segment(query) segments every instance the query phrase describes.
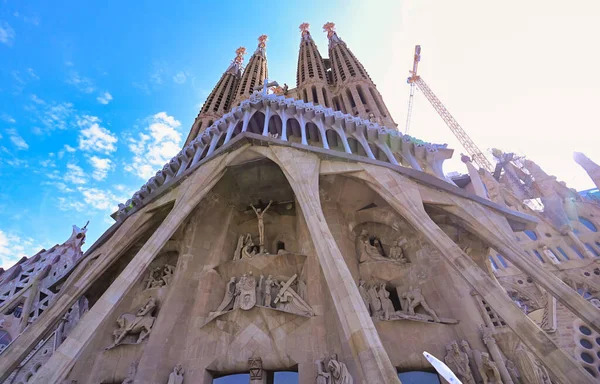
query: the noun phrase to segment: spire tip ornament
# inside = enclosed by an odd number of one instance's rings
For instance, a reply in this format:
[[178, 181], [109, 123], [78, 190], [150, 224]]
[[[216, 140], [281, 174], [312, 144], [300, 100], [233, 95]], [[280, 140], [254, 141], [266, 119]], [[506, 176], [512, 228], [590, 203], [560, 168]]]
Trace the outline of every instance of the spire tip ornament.
[[246, 48], [242, 46], [235, 50], [236, 56], [236, 57], [234, 60], [235, 62], [240, 64], [244, 61], [244, 57], [243, 57], [246, 53]]
[[264, 49], [266, 46], [266, 41], [268, 40], [268, 36], [264, 34], [260, 36], [259, 35], [258, 40], [259, 42], [258, 47]]
[[335, 23], [331, 22], [327, 22], [327, 23], [323, 25], [323, 31], [326, 32], [327, 32], [327, 37], [330, 38], [331, 38], [331, 36], [335, 34]]
[[302, 37], [303, 36], [309, 33], [309, 30], [310, 24], [305, 22], [301, 24], [300, 24], [299, 28], [301, 32]]

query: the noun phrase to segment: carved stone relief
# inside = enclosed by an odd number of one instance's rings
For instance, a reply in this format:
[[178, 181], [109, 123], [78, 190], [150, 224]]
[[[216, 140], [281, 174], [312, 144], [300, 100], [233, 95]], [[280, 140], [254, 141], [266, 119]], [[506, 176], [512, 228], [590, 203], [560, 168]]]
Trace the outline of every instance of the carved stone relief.
[[389, 250], [389, 254], [387, 254], [379, 237], [373, 235], [369, 236], [368, 230], [363, 229], [356, 239], [355, 244], [359, 262], [360, 263], [379, 261], [395, 262], [402, 265], [410, 262], [407, 257], [403, 247], [409, 242], [404, 238], [399, 238], [393, 243]]
[[297, 279], [297, 273], [288, 279], [279, 281], [271, 275], [266, 277], [262, 274], [257, 282], [251, 271], [238, 279], [233, 277], [228, 282], [222, 302], [217, 309], [209, 314], [210, 319], [234, 309], [250, 310], [255, 306], [271, 308], [304, 316], [314, 316], [314, 311], [297, 291], [305, 291], [305, 284]]
[[329, 359], [320, 359], [316, 361], [317, 369], [317, 376], [316, 380], [317, 384], [353, 384], [353, 379], [348, 370], [346, 365], [338, 360], [337, 354], [334, 353]]
[[[410, 287], [408, 291], [400, 293], [397, 288], [398, 297], [400, 302], [400, 308], [396, 309], [390, 295], [385, 282], [373, 283], [368, 285], [361, 279], [358, 286], [359, 292], [364, 303], [371, 316], [378, 320], [410, 320], [424, 322], [430, 322], [452, 324], [458, 323], [456, 319], [438, 317], [437, 313], [428, 305], [420, 289]], [[425, 314], [415, 312], [421, 307]]]
[[166, 286], [170, 284], [172, 280], [175, 268], [176, 267], [172, 265], [166, 264], [164, 266], [160, 266], [156, 267], [150, 271], [144, 280], [144, 290], [156, 288], [160, 288]]
[[167, 384], [182, 384], [184, 379], [184, 374], [185, 372], [181, 364], [177, 364], [174, 368], [173, 372], [169, 374], [169, 378]]
[[469, 358], [466, 352], [460, 350], [457, 342], [455, 340], [446, 346], [446, 355], [444, 360], [445, 364], [449, 367], [464, 384], [476, 384], [470, 367]]
[[[146, 303], [135, 313], [123, 313], [117, 320], [118, 328], [113, 332], [114, 342], [110, 346], [106, 348], [107, 350], [123, 344], [138, 344], [145, 340], [151, 332], [155, 319], [153, 315], [157, 305], [156, 299], [150, 297]], [[126, 342], [126, 336], [137, 336], [137, 341]]]

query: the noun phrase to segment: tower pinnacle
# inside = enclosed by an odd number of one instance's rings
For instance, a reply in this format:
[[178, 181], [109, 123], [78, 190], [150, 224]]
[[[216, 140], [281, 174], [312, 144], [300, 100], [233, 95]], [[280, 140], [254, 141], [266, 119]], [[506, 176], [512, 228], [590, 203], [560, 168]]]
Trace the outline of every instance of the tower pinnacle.
[[221, 78], [208, 97], [198, 115], [191, 129], [185, 144], [186, 145], [205, 129], [209, 126], [231, 108], [231, 102], [233, 98], [242, 74], [242, 65], [244, 60], [243, 56], [247, 52], [243, 46], [235, 50], [236, 56], [223, 74]]
[[238, 86], [234, 94], [235, 98], [231, 106], [239, 105], [239, 103], [250, 96], [257, 85], [263, 84], [264, 80], [268, 77], [267, 61], [266, 54], [266, 43], [268, 39], [268, 36], [264, 34], [258, 37], [258, 44], [257, 48], [251, 57], [244, 71]]

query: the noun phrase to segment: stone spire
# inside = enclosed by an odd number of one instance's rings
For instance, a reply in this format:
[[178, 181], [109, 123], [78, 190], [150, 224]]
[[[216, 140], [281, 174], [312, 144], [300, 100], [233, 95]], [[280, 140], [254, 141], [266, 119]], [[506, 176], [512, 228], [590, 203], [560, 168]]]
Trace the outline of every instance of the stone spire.
[[333, 77], [333, 81], [337, 89], [337, 94], [334, 98], [335, 109], [356, 116], [390, 127], [397, 127], [374, 84], [363, 65], [354, 55], [343, 40], [337, 35], [334, 23], [328, 22], [323, 27], [329, 40], [329, 55]]
[[600, 189], [600, 166], [594, 162], [584, 154], [579, 152], [575, 152], [573, 156], [574, 160], [583, 168], [592, 180], [596, 186], [596, 187]]
[[310, 102], [321, 105], [325, 107], [331, 107], [331, 97], [329, 92], [325, 64], [313, 39], [309, 31], [309, 23], [303, 23], [299, 26], [301, 33], [301, 38], [297, 70], [297, 85], [298, 95], [306, 102]]
[[200, 111], [191, 129], [185, 144], [186, 145], [230, 109], [232, 100], [235, 95], [235, 91], [239, 83], [242, 73], [243, 56], [247, 53], [245, 47], [240, 47], [235, 51], [236, 56], [221, 77], [221, 78], [208, 97]]
[[238, 87], [235, 93], [235, 98], [231, 106], [236, 106], [249, 97], [257, 86], [262, 86], [264, 80], [268, 78], [268, 72], [266, 52], [266, 47], [267, 35], [261, 35], [258, 39], [259, 42], [257, 48], [251, 57], [248, 64], [245, 69]]

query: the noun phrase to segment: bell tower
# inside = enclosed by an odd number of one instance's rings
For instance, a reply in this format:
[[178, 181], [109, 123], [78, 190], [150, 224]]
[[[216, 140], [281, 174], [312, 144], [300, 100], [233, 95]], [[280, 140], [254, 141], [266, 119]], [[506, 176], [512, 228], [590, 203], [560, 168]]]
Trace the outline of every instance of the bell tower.
[[335, 106], [334, 108], [346, 113], [366, 119], [390, 127], [397, 127], [390, 114], [379, 92], [362, 64], [355, 56], [342, 39], [336, 33], [334, 23], [328, 22], [322, 28], [326, 32], [329, 42], [329, 55], [336, 93], [333, 99]]
[[309, 23], [302, 23], [299, 27], [301, 34], [301, 38], [297, 70], [297, 85], [298, 95], [306, 102], [310, 102], [326, 107], [331, 107], [331, 98], [327, 80], [325, 64], [313, 39], [309, 31]]
[[243, 57], [246, 53], [245, 47], [240, 47], [235, 51], [236, 56], [232, 61], [230, 65], [221, 77], [219, 81], [210, 94], [200, 111], [191, 129], [185, 144], [186, 145], [230, 109], [232, 100], [241, 77], [242, 71]]
[[235, 93], [235, 98], [231, 106], [236, 106], [251, 95], [255, 87], [262, 85], [265, 79], [268, 78], [268, 72], [266, 52], [266, 42], [268, 38], [267, 35], [261, 35], [258, 39], [259, 42], [257, 48], [251, 57], [248, 64], [245, 69], [238, 87]]

